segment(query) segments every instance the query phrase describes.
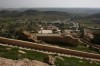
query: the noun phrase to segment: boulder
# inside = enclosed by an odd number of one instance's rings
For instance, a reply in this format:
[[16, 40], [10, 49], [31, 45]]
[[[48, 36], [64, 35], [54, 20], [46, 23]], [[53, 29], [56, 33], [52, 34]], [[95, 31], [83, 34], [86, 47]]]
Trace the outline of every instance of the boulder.
[[44, 62], [50, 64], [50, 65], [54, 65], [55, 63], [55, 58], [50, 55], [44, 58]]

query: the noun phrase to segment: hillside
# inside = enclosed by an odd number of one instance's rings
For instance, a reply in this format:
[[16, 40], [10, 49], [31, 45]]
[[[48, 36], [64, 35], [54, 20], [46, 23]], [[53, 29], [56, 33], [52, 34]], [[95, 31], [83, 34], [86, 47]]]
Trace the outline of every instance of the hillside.
[[[3, 66], [50, 66], [47, 64], [43, 62], [45, 61], [43, 60], [48, 61], [48, 59], [48, 58], [47, 59], [47, 60], [44, 59], [45, 58], [49, 56], [47, 55], [50, 55], [50, 54], [45, 54], [40, 52], [37, 52], [31, 49], [32, 50], [27, 50], [24, 48], [25, 49], [21, 49], [17, 47], [3, 46], [0, 44], [0, 65]], [[74, 66], [72, 65], [77, 66], [89, 66], [87, 65], [94, 66], [99, 66], [100, 64], [99, 62], [93, 61], [89, 59], [81, 58], [81, 59], [76, 57], [68, 56], [60, 56], [56, 54], [51, 54], [51, 56], [51, 58], [49, 60], [52, 60], [50, 61], [55, 63], [53, 64], [56, 66]], [[54, 61], [51, 59], [53, 58], [56, 57], [56, 60]]]

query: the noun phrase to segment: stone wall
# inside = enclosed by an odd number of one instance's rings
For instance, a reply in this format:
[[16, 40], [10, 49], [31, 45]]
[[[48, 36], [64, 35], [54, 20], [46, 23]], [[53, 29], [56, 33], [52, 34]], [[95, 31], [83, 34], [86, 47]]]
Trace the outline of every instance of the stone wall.
[[70, 35], [60, 36], [62, 35], [58, 36], [60, 35], [56, 36], [50, 36], [46, 35], [48, 36], [44, 35], [46, 36], [38, 35], [37, 34], [37, 39], [40, 40], [41, 40], [48, 42], [55, 43], [59, 43], [63, 44], [61, 43], [66, 44], [76, 46], [79, 44], [81, 44], [81, 42], [78, 38], [74, 38]]
[[32, 48], [40, 50], [44, 50], [45, 51], [46, 50], [47, 51], [60, 53], [65, 54], [73, 55], [77, 56], [90, 58], [99, 59], [100, 61], [100, 55], [98, 54], [91, 53], [78, 51], [68, 49], [55, 47], [46, 45], [39, 44], [30, 42], [24, 41], [19, 40], [11, 39], [0, 37], [0, 43], [12, 45], [16, 45], [19, 46]]

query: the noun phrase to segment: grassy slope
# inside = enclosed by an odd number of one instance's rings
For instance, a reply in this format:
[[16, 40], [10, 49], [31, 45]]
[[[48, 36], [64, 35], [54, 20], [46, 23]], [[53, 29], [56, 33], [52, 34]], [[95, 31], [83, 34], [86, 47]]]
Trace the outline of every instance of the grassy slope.
[[[43, 60], [45, 56], [46, 58], [47, 54], [45, 54], [37, 52], [32, 51], [28, 50], [30, 51], [26, 50], [22, 50], [22, 49], [20, 50], [27, 52], [24, 54], [22, 54], [17, 51], [20, 49], [16, 48], [14, 48], [8, 49], [11, 47], [0, 46], [0, 57], [1, 57], [9, 58], [15, 60], [24, 58], [28, 58], [34, 60], [44, 61]], [[71, 57], [62, 57], [65, 59], [63, 61], [58, 59], [57, 59], [55, 63], [56, 65], [57, 66], [100, 66], [100, 63], [95, 62], [91, 62], [84, 59], [83, 60]]]

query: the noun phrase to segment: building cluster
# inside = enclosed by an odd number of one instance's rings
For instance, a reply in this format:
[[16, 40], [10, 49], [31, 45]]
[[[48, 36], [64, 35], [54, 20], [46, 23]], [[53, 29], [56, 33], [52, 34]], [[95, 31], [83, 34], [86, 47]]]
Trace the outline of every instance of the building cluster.
[[[60, 22], [62, 21], [55, 21], [53, 24], [52, 22], [50, 23], [51, 22], [40, 24], [38, 24], [39, 29], [38, 32], [38, 34], [37, 32], [34, 36], [34, 34], [30, 34], [26, 32], [24, 32], [24, 35], [28, 37], [25, 38], [30, 37], [27, 39], [29, 39], [35, 42], [39, 42], [37, 41], [40, 40], [47, 42], [57, 42], [61, 43], [59, 42], [64, 43], [68, 43], [72, 45], [73, 44], [77, 45], [77, 44], [81, 43], [80, 40], [82, 38], [86, 40], [88, 41], [92, 41], [90, 40], [94, 38], [93, 31], [92, 33], [91, 29], [83, 28], [81, 30], [80, 25], [78, 22], [73, 22], [73, 21], [65, 23], [67, 24]], [[82, 34], [82, 37], [81, 36]]]
[[[95, 36], [97, 37], [96, 40], [97, 38], [98, 40], [98, 36], [95, 35], [100, 35], [100, 29], [94, 28], [88, 28], [82, 27], [80, 23], [75, 21], [70, 20], [72, 19], [67, 19], [65, 20], [59, 20], [48, 22], [44, 21], [44, 22], [41, 21], [40, 23], [36, 23], [36, 25], [37, 25], [35, 29], [36, 29], [36, 33], [34, 30], [33, 32], [29, 31], [32, 33], [38, 34], [40, 36], [59, 36], [57, 35], [66, 36], [72, 36], [74, 38], [79, 38], [80, 40], [80, 38], [84, 39], [88, 41], [94, 40]], [[32, 35], [31, 37], [33, 37]]]
[[[71, 21], [71, 22], [68, 22], [68, 21], [70, 21], [70, 20], [64, 20], [64, 21], [53, 21], [53, 22], [50, 22], [43, 25], [42, 25], [40, 23], [38, 32], [39, 34], [63, 34], [63, 35], [69, 35], [74, 37], [80, 37], [76, 34], [79, 33], [81, 31], [79, 30], [79, 23]], [[67, 28], [63, 28], [64, 26], [67, 26]], [[57, 24], [60, 25], [60, 27], [59, 26], [57, 26]], [[67, 22], [66, 21], [67, 21]], [[66, 22], [66, 23], [65, 22]], [[61, 26], [62, 25], [62, 26]]]
[[49, 26], [41, 26], [39, 31], [38, 32], [38, 33], [45, 34], [46, 33], [47, 34], [56, 33], [60, 33], [61, 31], [58, 27], [51, 25], [47, 25]]

